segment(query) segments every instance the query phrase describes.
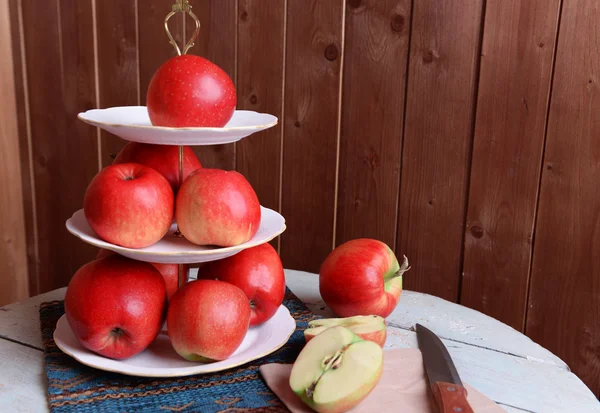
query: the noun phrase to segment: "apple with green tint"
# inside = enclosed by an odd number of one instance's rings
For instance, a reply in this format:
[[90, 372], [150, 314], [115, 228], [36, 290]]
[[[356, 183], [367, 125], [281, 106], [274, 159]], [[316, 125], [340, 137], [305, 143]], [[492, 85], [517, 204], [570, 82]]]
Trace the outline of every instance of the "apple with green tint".
[[218, 169], [201, 168], [191, 173], [183, 183], [177, 195], [175, 207], [176, 220], [180, 231], [188, 241], [198, 245], [212, 245], [224, 247], [239, 245], [252, 239], [259, 229], [261, 218], [261, 210], [258, 198], [253, 188], [244, 176], [237, 172]]
[[374, 342], [362, 339], [345, 327], [337, 326], [327, 329], [319, 334], [306, 344], [293, 365], [289, 381], [291, 389], [300, 397], [302, 401], [314, 410], [320, 413], [337, 413], [344, 412], [356, 406], [370, 393], [380, 380], [383, 369], [383, 349]]
[[405, 256], [401, 266], [394, 253], [385, 243], [372, 239], [362, 238], [349, 241], [339, 246], [332, 251], [321, 265], [319, 277], [319, 290], [324, 301], [333, 312], [340, 317], [349, 317], [357, 315], [378, 315], [384, 318], [391, 314], [397, 305], [402, 291], [402, 276], [409, 269], [408, 260]]
[[370, 316], [358, 316], [343, 318], [333, 318], [312, 320], [308, 323], [308, 327], [304, 332], [306, 343], [327, 329], [337, 326], [341, 326], [347, 328], [363, 339], [372, 341], [383, 347], [386, 341], [386, 326], [385, 319], [375, 314]]
[[227, 359], [236, 351], [241, 344], [248, 330], [251, 311], [249, 301], [241, 289], [229, 283], [216, 280], [197, 280], [190, 282], [179, 288], [173, 296], [169, 304], [167, 318], [168, 334], [173, 348], [179, 355], [187, 360], [207, 363]]

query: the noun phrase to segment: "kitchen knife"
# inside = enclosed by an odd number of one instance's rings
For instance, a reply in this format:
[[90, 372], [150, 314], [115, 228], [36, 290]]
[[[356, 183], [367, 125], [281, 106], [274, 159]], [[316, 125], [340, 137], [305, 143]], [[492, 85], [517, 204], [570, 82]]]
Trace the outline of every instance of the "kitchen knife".
[[417, 323], [416, 329], [419, 348], [422, 352], [425, 369], [434, 398], [441, 413], [473, 413], [473, 409], [470, 406], [467, 400], [467, 391], [464, 387], [452, 360], [446, 348], [439, 338], [430, 330]]

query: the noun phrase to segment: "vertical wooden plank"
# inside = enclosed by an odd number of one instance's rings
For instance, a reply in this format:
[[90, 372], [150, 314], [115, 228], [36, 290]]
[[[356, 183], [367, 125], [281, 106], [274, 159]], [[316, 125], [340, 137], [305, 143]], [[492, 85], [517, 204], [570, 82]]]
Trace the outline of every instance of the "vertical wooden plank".
[[[138, 0], [96, 0], [98, 63], [99, 98], [100, 108], [119, 106], [134, 106], [139, 104], [139, 71], [136, 18], [137, 11], [136, 6]], [[102, 130], [101, 137], [101, 160], [103, 166], [111, 164], [114, 157], [127, 142]], [[164, 30], [162, 25], [154, 30], [159, 32]]]
[[26, 67], [25, 44], [21, 0], [9, 0], [14, 71], [14, 78], [19, 137], [19, 155], [21, 172], [22, 195], [26, 240], [26, 252], [30, 295], [35, 295], [39, 293], [37, 222], [35, 207], [35, 190], [33, 180], [33, 172], [31, 158], [31, 134], [29, 118], [29, 104], [28, 87], [26, 75]]
[[403, 119], [409, 37], [411, 0], [390, 0], [382, 1], [370, 0], [359, 2], [348, 2], [345, 43], [339, 182], [336, 236], [336, 245], [355, 238], [366, 237], [378, 239], [394, 248], [396, 242], [397, 210], [401, 156]]
[[409, 276], [405, 277], [405, 288], [429, 293], [453, 301], [458, 300], [462, 239], [466, 191], [473, 124], [474, 100], [480, 42], [482, 1], [451, 1], [423, 0], [414, 2], [407, 94], [404, 142], [399, 210], [398, 241], [397, 252], [408, 256], [413, 268]]
[[600, 180], [600, 65], [600, 32], [597, 25], [600, 20], [600, 5], [594, 0], [563, 1], [549, 116], [536, 230], [526, 331], [530, 337], [561, 357], [582, 380], [597, 394], [600, 390], [600, 300], [600, 190], [598, 184]]
[[[98, 137], [96, 128], [86, 124], [77, 119], [77, 113], [97, 107], [97, 94], [95, 82], [96, 73], [95, 69], [93, 17], [93, 2], [89, 0], [60, 0], [60, 25], [62, 48], [61, 54], [62, 64], [62, 85], [63, 101], [62, 106], [64, 121], [64, 138], [69, 149], [65, 155], [71, 158], [71, 166], [62, 165], [60, 172], [61, 180], [68, 189], [61, 192], [60, 199], [56, 201], [61, 203], [64, 211], [65, 220], [55, 220], [54, 234], [61, 234], [59, 245], [52, 248], [62, 248], [60, 253], [52, 253], [64, 260], [59, 265], [56, 279], [58, 287], [66, 285], [71, 277], [80, 266], [96, 257], [97, 249], [83, 242], [69, 233], [64, 229], [64, 221], [76, 211], [82, 208], [85, 191], [89, 183], [98, 171]], [[67, 237], [66, 242], [61, 241], [63, 237]], [[56, 161], [62, 162], [63, 158]]]
[[534, 222], [545, 129], [560, 4], [560, 0], [533, 0], [526, 2], [512, 0], [499, 2], [488, 2], [486, 9], [472, 165], [466, 230], [461, 303], [495, 317], [520, 331], [524, 326]]
[[333, 225], [338, 135], [339, 103], [343, 36], [344, 2], [340, 0], [323, 1], [289, 0], [287, 26], [285, 104], [282, 203], [282, 214], [286, 218], [288, 230], [281, 236], [281, 256], [286, 268], [299, 269], [318, 272], [321, 263], [331, 250], [333, 241]]
[[[140, 96], [141, 104], [145, 105], [148, 86], [152, 77], [158, 68], [170, 58], [177, 56], [177, 53], [171, 44], [164, 29], [164, 21], [167, 15], [171, 12], [175, 0], [153, 0], [149, 2], [138, 1], [139, 41], [140, 90]], [[175, 40], [181, 47], [183, 40], [183, 26], [184, 14], [180, 13], [172, 17], [169, 21], [169, 29]]]
[[0, 249], [0, 270], [2, 274], [0, 278], [0, 306], [27, 298], [28, 294], [28, 280], [25, 232], [21, 178], [21, 168], [19, 160], [19, 135], [16, 102], [12, 46], [11, 41], [11, 26], [15, 23], [10, 21], [9, 0], [0, 0], [0, 55], [4, 57], [0, 67], [0, 101], [3, 109], [0, 115], [0, 191], [3, 195], [0, 199], [0, 234], [2, 245]]
[[274, 114], [280, 120], [277, 126], [254, 135], [237, 143], [236, 169], [249, 180], [256, 192], [262, 205], [275, 210], [279, 210], [280, 182], [280, 166], [283, 78], [285, 0], [278, 0], [274, 2], [267, 0], [239, 0], [238, 43], [238, 80], [237, 84], [238, 108]]
[[78, 123], [76, 116], [78, 112], [95, 106], [92, 9], [90, 1], [68, 0], [52, 0], [42, 3], [31, 0], [23, 0], [24, 32], [30, 106], [33, 180], [35, 187], [37, 230], [39, 241], [39, 263], [40, 293], [65, 285], [78, 267], [92, 256], [92, 249], [66, 231], [63, 222], [82, 206], [83, 196], [89, 182], [97, 171], [97, 137], [94, 129]]
[[[198, 39], [195, 43], [195, 47], [189, 50], [188, 54], [193, 54], [201, 56], [216, 64], [226, 72], [237, 86], [236, 76], [237, 6], [237, 0], [206, 0], [192, 3], [194, 13], [198, 16], [201, 23], [201, 31]], [[198, 146], [194, 149], [204, 167], [217, 168], [231, 170], [235, 168], [235, 143], [226, 145]], [[186, 41], [191, 37], [196, 27], [190, 17], [185, 21], [186, 33]]]

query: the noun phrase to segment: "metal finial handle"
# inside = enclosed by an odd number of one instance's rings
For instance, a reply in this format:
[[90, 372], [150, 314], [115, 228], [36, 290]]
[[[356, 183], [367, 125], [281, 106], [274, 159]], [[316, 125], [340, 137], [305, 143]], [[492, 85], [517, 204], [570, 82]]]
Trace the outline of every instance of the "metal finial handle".
[[[172, 11], [166, 16], [164, 24], [166, 32], [169, 38], [170, 42], [176, 50], [179, 55], [186, 54], [190, 48], [194, 46], [196, 40], [199, 35], [200, 31], [200, 22], [196, 15], [192, 11], [192, 6], [190, 5], [188, 0], [176, 0], [175, 4], [172, 7]], [[184, 47], [183, 52], [181, 50], [174, 39], [169, 29], [168, 24], [169, 19], [175, 15], [180, 12], [182, 12], [190, 15], [194, 19], [196, 26], [196, 30], [191, 38]]]

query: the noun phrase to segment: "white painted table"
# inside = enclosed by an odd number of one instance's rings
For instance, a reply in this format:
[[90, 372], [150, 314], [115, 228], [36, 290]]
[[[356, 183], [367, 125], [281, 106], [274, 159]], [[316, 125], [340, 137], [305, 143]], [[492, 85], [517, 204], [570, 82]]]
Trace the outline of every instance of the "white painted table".
[[[570, 371], [566, 364], [550, 352], [515, 330], [483, 314], [429, 295], [403, 290], [399, 306], [387, 319], [389, 328], [386, 348], [417, 347], [416, 335], [413, 330], [415, 324], [420, 323], [431, 329], [442, 338], [454, 361], [462, 379], [498, 403], [508, 412], [537, 412], [542, 413], [561, 412], [600, 412], [600, 404], [592, 392]], [[63, 288], [0, 308], [0, 412], [39, 412], [48, 411], [46, 397], [46, 382], [42, 353], [43, 346], [39, 322], [39, 306], [42, 302], [63, 299], [65, 292]], [[316, 313], [325, 316], [332, 316], [321, 300], [318, 290], [318, 275], [286, 269], [286, 280], [289, 288]]]

